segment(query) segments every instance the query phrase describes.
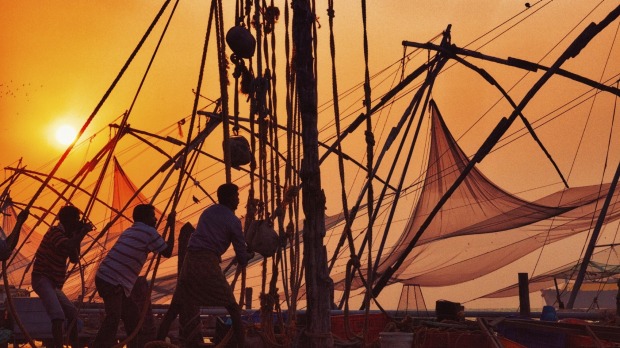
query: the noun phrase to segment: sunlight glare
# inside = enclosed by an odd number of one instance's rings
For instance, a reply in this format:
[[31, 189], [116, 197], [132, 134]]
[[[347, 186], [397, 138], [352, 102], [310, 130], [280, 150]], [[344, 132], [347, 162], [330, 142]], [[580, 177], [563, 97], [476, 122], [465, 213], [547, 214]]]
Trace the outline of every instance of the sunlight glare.
[[67, 125], [61, 125], [56, 131], [55, 136], [56, 134], [56, 139], [60, 144], [64, 145], [68, 145], [72, 143], [75, 139], [77, 135], [77, 131], [76, 130], [73, 126]]

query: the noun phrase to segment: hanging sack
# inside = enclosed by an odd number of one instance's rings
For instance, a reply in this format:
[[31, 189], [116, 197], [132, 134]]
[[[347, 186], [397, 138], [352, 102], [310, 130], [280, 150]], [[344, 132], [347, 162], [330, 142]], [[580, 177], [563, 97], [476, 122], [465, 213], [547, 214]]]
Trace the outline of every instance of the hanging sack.
[[256, 220], [251, 222], [251, 223], [246, 234], [246, 241], [251, 251], [257, 252], [264, 257], [272, 257], [275, 253], [279, 245], [279, 238], [277, 233], [271, 226], [269, 222], [265, 220]]
[[248, 140], [241, 136], [231, 136], [228, 141], [229, 145], [231, 162], [231, 167], [238, 167], [242, 165], [246, 165], [250, 163], [252, 159], [252, 155], [249, 144]]

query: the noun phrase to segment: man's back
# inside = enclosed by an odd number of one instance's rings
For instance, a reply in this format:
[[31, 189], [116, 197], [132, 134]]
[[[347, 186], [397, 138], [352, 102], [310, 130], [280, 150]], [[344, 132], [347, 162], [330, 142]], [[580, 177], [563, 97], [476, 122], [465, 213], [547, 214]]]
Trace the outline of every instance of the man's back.
[[221, 204], [215, 204], [206, 209], [201, 215], [197, 224], [196, 231], [192, 234], [188, 243], [188, 250], [207, 250], [215, 252], [219, 257], [225, 252], [232, 242], [235, 249], [240, 248], [245, 249], [246, 247], [242, 232], [241, 221], [236, 217], [231, 209]]
[[125, 291], [128, 297], [145, 262], [149, 252], [153, 251], [160, 252], [166, 249], [167, 245], [159, 235], [156, 229], [141, 222], [136, 222], [129, 228], [123, 232], [115, 244], [106, 256], [98, 269], [97, 276], [111, 284], [122, 285]]
[[68, 256], [67, 250], [61, 245], [68, 239], [61, 225], [51, 227], [49, 231], [45, 234], [36, 252], [34, 261], [32, 274], [44, 275], [53, 281], [59, 287], [61, 287], [65, 279], [67, 268], [66, 263]]

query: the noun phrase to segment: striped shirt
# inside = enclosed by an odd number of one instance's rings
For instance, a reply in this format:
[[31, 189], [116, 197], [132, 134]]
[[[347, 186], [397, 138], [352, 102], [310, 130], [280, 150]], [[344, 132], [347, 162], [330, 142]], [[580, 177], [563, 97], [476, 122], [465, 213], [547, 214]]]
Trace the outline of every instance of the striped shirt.
[[51, 227], [49, 231], [45, 234], [36, 252], [32, 275], [37, 275], [44, 276], [53, 281], [57, 288], [62, 288], [65, 281], [67, 269], [67, 261], [70, 252], [68, 243], [69, 239], [65, 232], [63, 225], [62, 224]]
[[148, 252], [154, 252], [159, 253], [163, 251], [167, 248], [167, 244], [159, 234], [156, 229], [141, 222], [135, 222], [132, 226], [124, 231], [102, 262], [97, 272], [96, 276], [110, 284], [122, 286], [128, 298], [147, 258]]

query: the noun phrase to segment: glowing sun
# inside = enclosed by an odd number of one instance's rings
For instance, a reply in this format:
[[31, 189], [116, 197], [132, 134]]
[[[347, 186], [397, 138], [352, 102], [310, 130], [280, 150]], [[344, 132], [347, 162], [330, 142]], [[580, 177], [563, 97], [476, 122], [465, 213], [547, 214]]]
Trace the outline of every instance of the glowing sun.
[[77, 135], [77, 131], [76, 130], [73, 126], [69, 125], [63, 125], [59, 127], [58, 127], [55, 133], [55, 137], [57, 142], [62, 145], [68, 145], [72, 143], [75, 139]]

